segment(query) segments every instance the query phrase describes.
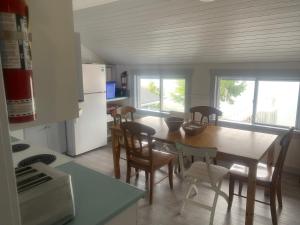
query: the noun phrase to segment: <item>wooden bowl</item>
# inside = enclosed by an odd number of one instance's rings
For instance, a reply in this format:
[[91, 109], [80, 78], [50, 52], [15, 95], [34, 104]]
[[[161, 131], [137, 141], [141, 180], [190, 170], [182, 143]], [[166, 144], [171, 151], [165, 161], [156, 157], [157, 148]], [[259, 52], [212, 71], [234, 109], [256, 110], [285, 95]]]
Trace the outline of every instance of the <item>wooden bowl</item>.
[[183, 130], [184, 130], [186, 135], [191, 136], [197, 135], [198, 134], [204, 131], [207, 126], [206, 122], [205, 124], [201, 124], [193, 121], [185, 123], [182, 126]]
[[175, 117], [167, 117], [166, 119], [165, 117], [165, 122], [167, 125], [169, 129], [169, 131], [178, 131], [183, 123], [184, 121], [184, 119], [183, 118]]

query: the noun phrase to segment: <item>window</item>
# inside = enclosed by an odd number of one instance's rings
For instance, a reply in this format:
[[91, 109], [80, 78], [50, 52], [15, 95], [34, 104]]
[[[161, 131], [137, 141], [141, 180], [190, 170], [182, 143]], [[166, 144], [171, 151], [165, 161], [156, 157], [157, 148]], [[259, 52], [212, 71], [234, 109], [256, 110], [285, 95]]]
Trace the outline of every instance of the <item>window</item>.
[[219, 100], [219, 107], [223, 113], [222, 119], [226, 120], [243, 122], [250, 123], [252, 115], [253, 109], [253, 101], [255, 81], [249, 81], [229, 79], [220, 79]]
[[162, 103], [163, 101], [162, 107], [162, 111], [171, 111], [184, 112], [185, 110], [185, 80], [183, 79], [163, 79], [163, 91], [162, 89], [163, 94]]
[[296, 126], [297, 121], [299, 88], [300, 81], [294, 80], [285, 81], [279, 80], [265, 80], [258, 78], [243, 79], [231, 77], [219, 77], [217, 85], [217, 94], [216, 98], [218, 107], [223, 113], [221, 120], [245, 123], [271, 126], [278, 127], [287, 127]]
[[255, 120], [256, 123], [271, 125], [282, 126], [295, 126], [297, 112], [298, 98], [299, 86], [299, 82], [272, 81], [259, 81], [258, 85], [258, 89], [257, 106]]
[[144, 78], [146, 79], [140, 79], [140, 87], [139, 91], [140, 95], [139, 101], [140, 100], [139, 108], [142, 109], [157, 111], [160, 111], [160, 80], [158, 79], [150, 79]]
[[148, 77], [140, 76], [137, 80], [137, 106], [139, 109], [148, 110], [159, 112], [175, 111], [180, 112], [185, 112], [186, 96], [186, 78], [152, 77]]

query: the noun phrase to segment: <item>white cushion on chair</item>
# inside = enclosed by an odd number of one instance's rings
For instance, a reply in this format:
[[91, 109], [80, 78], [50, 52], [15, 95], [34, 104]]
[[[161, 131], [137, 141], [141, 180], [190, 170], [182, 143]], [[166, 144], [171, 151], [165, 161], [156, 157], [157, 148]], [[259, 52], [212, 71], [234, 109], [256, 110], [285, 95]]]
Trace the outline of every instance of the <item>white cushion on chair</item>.
[[[275, 169], [275, 167], [272, 167], [268, 168], [267, 164], [262, 163], [258, 163], [257, 166], [257, 176], [256, 176], [258, 181], [269, 182], [273, 181], [272, 180], [273, 173]], [[233, 164], [230, 169], [230, 174], [233, 174], [231, 175], [241, 177], [246, 179], [248, 176], [249, 171], [249, 167], [242, 165], [237, 164]]]
[[[210, 164], [208, 168], [207, 165], [205, 162], [197, 161], [198, 162], [194, 162], [190, 168], [185, 172], [185, 177], [195, 179], [197, 179], [197, 181], [204, 182], [208, 182], [208, 183], [212, 182], [215, 184], [222, 180], [229, 172], [229, 169], [226, 168], [221, 166]], [[210, 176], [211, 178], [213, 180], [210, 180]]]

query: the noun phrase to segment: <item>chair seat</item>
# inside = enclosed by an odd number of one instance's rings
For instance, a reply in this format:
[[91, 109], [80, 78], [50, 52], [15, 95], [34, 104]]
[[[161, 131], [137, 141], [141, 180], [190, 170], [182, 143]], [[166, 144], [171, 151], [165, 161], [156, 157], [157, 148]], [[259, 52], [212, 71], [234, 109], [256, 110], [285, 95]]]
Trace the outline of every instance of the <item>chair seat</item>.
[[[160, 168], [168, 164], [170, 161], [175, 160], [175, 156], [173, 154], [159, 151], [157, 150], [152, 149], [152, 157], [153, 167], [155, 170]], [[136, 164], [144, 166], [149, 166], [149, 162], [150, 161], [141, 159], [140, 157], [138, 158], [133, 157], [131, 160], [134, 164]], [[143, 151], [142, 156], [143, 154], [144, 153], [149, 151]], [[145, 156], [146, 158], [146, 155]]]
[[[187, 178], [191, 178], [201, 182], [208, 182], [208, 183], [212, 182], [215, 184], [221, 181], [229, 172], [230, 171], [226, 168], [221, 166], [210, 164], [208, 168], [207, 165], [205, 162], [197, 161], [198, 162], [194, 162], [190, 168], [186, 171], [185, 176]], [[212, 179], [211, 181], [209, 180]]]
[[[256, 177], [258, 182], [271, 183], [273, 173], [275, 169], [275, 167], [270, 167], [270, 169], [269, 170], [267, 164], [262, 163], [258, 163], [257, 168], [257, 175]], [[249, 167], [243, 165], [237, 164], [233, 164], [230, 169], [230, 174], [233, 176], [239, 178], [237, 179], [242, 179], [246, 180], [248, 179]]]

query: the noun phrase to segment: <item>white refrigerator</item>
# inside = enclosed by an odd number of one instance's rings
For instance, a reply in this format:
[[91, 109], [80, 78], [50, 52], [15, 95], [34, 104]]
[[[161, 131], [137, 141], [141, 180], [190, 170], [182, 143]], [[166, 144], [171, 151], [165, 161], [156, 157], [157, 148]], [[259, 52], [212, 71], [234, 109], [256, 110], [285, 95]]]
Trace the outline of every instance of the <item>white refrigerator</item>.
[[89, 64], [82, 64], [82, 73], [84, 101], [79, 103], [79, 118], [66, 122], [67, 129], [67, 133], [68, 155], [75, 156], [89, 151], [107, 145], [107, 131], [106, 96], [106, 74], [105, 65]]

